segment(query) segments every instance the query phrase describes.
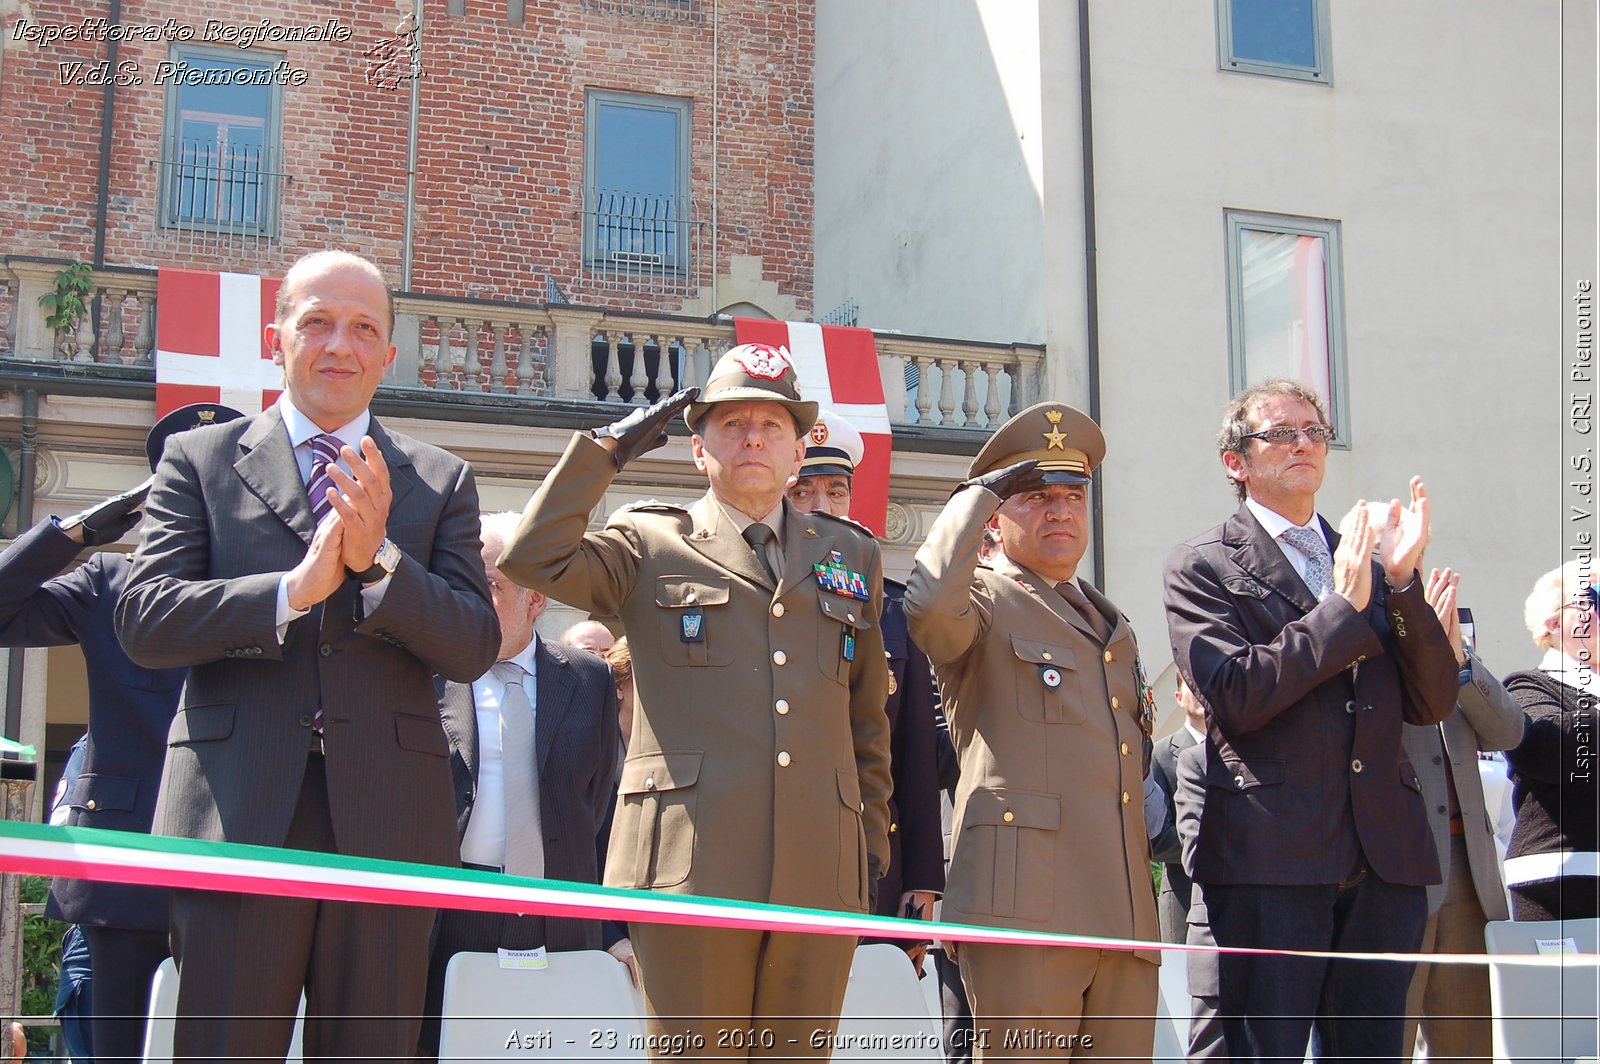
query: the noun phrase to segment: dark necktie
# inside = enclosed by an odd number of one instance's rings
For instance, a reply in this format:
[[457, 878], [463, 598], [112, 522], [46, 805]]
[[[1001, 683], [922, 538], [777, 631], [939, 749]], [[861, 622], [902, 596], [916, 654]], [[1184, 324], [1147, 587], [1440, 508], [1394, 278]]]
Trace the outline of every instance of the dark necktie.
[[1082, 591], [1070, 581], [1064, 581], [1056, 586], [1058, 592], [1083, 618], [1095, 634], [1100, 643], [1104, 645], [1111, 633], [1110, 626], [1100, 611], [1093, 606]]
[[307, 491], [314, 519], [318, 524], [333, 507], [327, 496], [327, 489], [335, 486], [327, 471], [328, 465], [337, 463], [342, 444], [338, 438], [330, 434], [318, 434], [310, 439], [313, 455], [313, 462], [310, 479], [307, 483]]
[[769, 526], [761, 522], [756, 522], [747, 527], [741, 535], [751, 547], [759, 564], [776, 588], [778, 577], [774, 570], [768, 554], [768, 545], [776, 539], [776, 534]]

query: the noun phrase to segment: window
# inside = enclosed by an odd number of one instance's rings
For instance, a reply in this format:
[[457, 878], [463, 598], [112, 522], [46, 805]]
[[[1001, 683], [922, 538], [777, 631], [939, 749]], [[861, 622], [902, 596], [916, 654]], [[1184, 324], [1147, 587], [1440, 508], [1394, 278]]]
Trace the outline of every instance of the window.
[[161, 225], [168, 227], [271, 236], [275, 225], [279, 173], [277, 169], [281, 93], [276, 60], [241, 58], [237, 51], [178, 47], [171, 57], [177, 72], [169, 82], [166, 109], [165, 147], [162, 160]]
[[1230, 338], [1230, 383], [1233, 394], [1268, 377], [1288, 377], [1317, 389], [1339, 436], [1335, 446], [1347, 443], [1348, 415], [1345, 402], [1346, 388], [1339, 223], [1335, 221], [1230, 211], [1226, 213]]
[[1299, 79], [1331, 84], [1327, 0], [1217, 0], [1219, 67], [1223, 70]]
[[584, 222], [584, 257], [586, 265], [611, 273], [686, 273], [693, 234], [689, 194], [689, 138], [690, 100], [591, 90], [586, 99]]

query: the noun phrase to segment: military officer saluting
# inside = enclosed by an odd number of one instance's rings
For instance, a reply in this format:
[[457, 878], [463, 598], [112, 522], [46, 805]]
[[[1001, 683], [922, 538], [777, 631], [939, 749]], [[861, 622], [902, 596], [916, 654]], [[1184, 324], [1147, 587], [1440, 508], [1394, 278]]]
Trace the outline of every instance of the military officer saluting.
[[[983, 447], [919, 550], [904, 599], [912, 636], [933, 662], [961, 766], [956, 805], [955, 840], [943, 908], [944, 920], [991, 926], [1159, 941], [1142, 799], [1142, 755], [1146, 739], [1145, 688], [1139, 675], [1133, 634], [1125, 615], [1075, 573], [1089, 543], [1087, 484], [1105, 452], [1104, 438], [1093, 420], [1066, 404], [1047, 401], [1014, 415]], [[1148, 1059], [1153, 1044], [1158, 953], [965, 943], [958, 955], [979, 1036], [978, 1059], [1011, 1056], [1055, 1060], [1083, 1053], [1106, 1059]], [[987, 527], [999, 542], [1000, 553], [980, 564], [978, 551]]]
[[[818, 407], [800, 398], [794, 369], [784, 349], [748, 343], [731, 349], [714, 367], [702, 396], [686, 391], [592, 433], [578, 433], [529, 504], [498, 566], [508, 577], [576, 607], [623, 620], [634, 658], [636, 706], [607, 862], [605, 885], [861, 912], [887, 860], [887, 801], [890, 785], [879, 551], [871, 537], [848, 521], [801, 513], [783, 499], [797, 475]], [[666, 1039], [689, 1034], [690, 1056], [828, 1056], [812, 1033], [836, 1024], [855, 942], [849, 938], [633, 923], [631, 928], [645, 1000], [652, 1059], [666, 1058]], [[588, 517], [626, 462], [666, 441], [665, 424], [684, 410], [696, 467], [708, 477], [709, 492], [689, 508], [652, 503], [625, 507], [600, 532], [586, 533]]]

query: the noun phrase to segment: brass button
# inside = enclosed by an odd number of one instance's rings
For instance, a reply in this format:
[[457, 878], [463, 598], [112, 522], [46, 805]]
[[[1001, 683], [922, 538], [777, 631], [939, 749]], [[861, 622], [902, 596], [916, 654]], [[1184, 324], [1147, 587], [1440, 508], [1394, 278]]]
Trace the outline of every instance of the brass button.
[[1051, 652], [1046, 651], [1042, 654], [1044, 661], [1049, 661], [1053, 660]]
[[853, 613], [847, 613], [847, 621], [854, 623], [856, 619]]
[[785, 664], [787, 659], [785, 652], [781, 650], [773, 651], [772, 660], [775, 665], [781, 666]]
[[1111, 709], [1116, 710], [1120, 708], [1120, 704], [1118, 699], [1115, 695], [1111, 699]]
[[897, 823], [891, 823], [888, 830], [891, 834], [897, 832], [898, 827]]
[[97, 808], [97, 802], [93, 799], [89, 799], [85, 804], [86, 809], [92, 811]]
[[697, 597], [697, 591], [690, 589], [685, 595], [683, 600], [687, 603], [692, 603], [696, 601]]
[[1128, 792], [1124, 791], [1121, 797], [1122, 804], [1126, 806], [1131, 803], [1131, 798]]
[[1120, 747], [1120, 752], [1122, 756], [1128, 756], [1130, 753], [1130, 748], [1129, 743], [1123, 742]]
[[1003, 815], [1003, 822], [1010, 823], [1014, 821], [1015, 817], [1013, 812], [1008, 810]]
[[1351, 764], [1351, 768], [1354, 773], [1359, 773], [1363, 771], [1363, 762], [1359, 759], [1354, 759]]
[[790, 754], [786, 751], [780, 751], [777, 756], [777, 762], [780, 767], [786, 767], [790, 765], [792, 759]]
[[1109, 650], [1104, 653], [1103, 658], [1104, 662], [1108, 664], [1113, 662], [1113, 655]]
[[771, 608], [772, 615], [776, 618], [781, 618], [785, 612], [785, 606], [780, 602], [774, 602]]
[[775, 710], [780, 715], [785, 715], [790, 711], [789, 703], [784, 699], [778, 699], [775, 704]]
[[656, 786], [653, 776], [649, 776], [646, 780], [644, 784], [646, 790], [651, 791], [655, 790]]

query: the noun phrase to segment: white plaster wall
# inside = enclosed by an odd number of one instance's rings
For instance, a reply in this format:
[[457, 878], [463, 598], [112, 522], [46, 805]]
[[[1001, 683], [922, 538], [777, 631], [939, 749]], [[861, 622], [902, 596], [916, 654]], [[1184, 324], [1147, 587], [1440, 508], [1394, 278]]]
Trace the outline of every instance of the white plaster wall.
[[[1334, 520], [1356, 498], [1401, 495], [1411, 472], [1425, 476], [1436, 506], [1431, 562], [1463, 569], [1463, 601], [1474, 608], [1484, 657], [1500, 672], [1530, 666], [1536, 657], [1521, 624], [1521, 602], [1536, 576], [1559, 562], [1561, 363], [1571, 317], [1561, 276], [1563, 235], [1588, 239], [1593, 263], [1593, 12], [1587, 4], [1342, 0], [1331, 5], [1333, 87], [1218, 72], [1213, 3], [1095, 0], [1091, 7], [1104, 424], [1110, 442], [1105, 482], [1109, 593], [1134, 617], [1152, 673], [1170, 661], [1160, 600], [1161, 562], [1170, 546], [1224, 519], [1234, 506], [1211, 441], [1229, 393], [1223, 208], [1284, 212], [1342, 220], [1351, 449], [1334, 453], [1320, 498], [1322, 511]], [[1583, 206], [1560, 210], [1561, 15], [1583, 8], [1569, 34], [1587, 34], [1587, 44], [1568, 48], [1567, 80], [1588, 87], [1588, 120], [1575, 122], [1567, 156], [1592, 161]]]
[[822, 314], [851, 297], [858, 301], [861, 325], [935, 337], [1045, 341], [1043, 169], [1037, 0], [818, 0], [816, 7], [816, 308]]

